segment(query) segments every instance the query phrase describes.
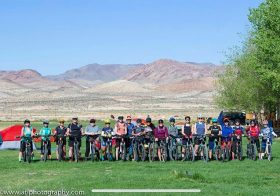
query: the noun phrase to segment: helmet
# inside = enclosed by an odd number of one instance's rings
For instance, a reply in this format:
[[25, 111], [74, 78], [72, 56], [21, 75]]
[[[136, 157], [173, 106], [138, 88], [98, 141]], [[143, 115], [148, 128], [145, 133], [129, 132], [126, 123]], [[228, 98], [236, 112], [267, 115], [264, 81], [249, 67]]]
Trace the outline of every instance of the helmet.
[[256, 124], [256, 121], [254, 120], [250, 120], [250, 124]]
[[263, 120], [263, 125], [268, 125], [268, 120]]
[[185, 116], [185, 120], [189, 119], [190, 120], [191, 120], [190, 116]]
[[47, 120], [43, 120], [43, 124], [49, 124], [49, 121]]
[[229, 119], [228, 118], [224, 118], [223, 122], [229, 122]]
[[125, 118], [123, 116], [119, 116], [118, 119], [119, 120], [123, 120]]
[[158, 121], [159, 125], [160, 123], [164, 123], [165, 122], [161, 119], [159, 120]]
[[136, 123], [137, 122], [138, 123], [142, 123], [142, 120], [141, 119], [137, 119]]
[[27, 118], [24, 122], [24, 124], [29, 123], [30, 125], [30, 120], [28, 119]]
[[217, 118], [213, 118], [212, 121], [212, 123], [217, 123], [218, 122]]
[[235, 124], [238, 123], [240, 124], [240, 120], [238, 119], [236, 119], [235, 122]]
[[151, 123], [152, 121], [153, 120], [149, 117], [147, 117], [146, 119], [146, 123], [147, 122]]
[[174, 122], [175, 124], [175, 118], [173, 117], [172, 116], [169, 120], [169, 122]]
[[203, 117], [202, 114], [198, 114], [197, 118], [202, 118]]
[[72, 120], [78, 120], [78, 118], [79, 117], [76, 116], [72, 117]]
[[64, 123], [66, 121], [63, 119], [59, 119], [59, 123]]
[[127, 116], [126, 120], [132, 120], [131, 116]]
[[104, 122], [106, 124], [110, 124], [110, 122], [111, 124], [110, 119], [105, 119]]
[[96, 121], [93, 117], [91, 120], [90, 118], [90, 123], [95, 123]]

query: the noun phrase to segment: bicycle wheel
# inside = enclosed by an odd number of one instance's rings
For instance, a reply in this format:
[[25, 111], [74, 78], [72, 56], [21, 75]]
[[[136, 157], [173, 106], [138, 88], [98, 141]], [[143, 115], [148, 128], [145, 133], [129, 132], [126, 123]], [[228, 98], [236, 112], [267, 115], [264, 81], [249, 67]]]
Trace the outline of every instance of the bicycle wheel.
[[133, 149], [134, 161], [138, 161], [139, 158], [138, 153], [138, 145], [136, 141], [134, 145], [133, 144]]
[[144, 145], [141, 143], [140, 145], [139, 143], [138, 149], [139, 153], [138, 151], [139, 156], [141, 159], [141, 161], [145, 161], [146, 159], [146, 153]]
[[92, 163], [95, 159], [95, 148], [94, 144], [92, 144], [90, 145], [91, 149], [91, 157], [90, 155], [91, 159]]
[[272, 159], [272, 151], [270, 143], [268, 146], [268, 160], [271, 161]]
[[220, 160], [221, 154], [221, 147], [219, 146], [218, 145], [215, 149], [215, 158], [218, 162]]
[[78, 144], [76, 143], [74, 143], [74, 152], [75, 162], [78, 162], [79, 160], [79, 155]]
[[121, 153], [122, 156], [121, 157], [123, 161], [126, 161], [126, 144], [124, 143], [120, 146], [122, 146], [122, 155]]
[[238, 152], [237, 150], [238, 154], [237, 152], [238, 160], [242, 161], [241, 160], [243, 159], [243, 155], [242, 146], [240, 143], [237, 148]]
[[253, 144], [252, 147], [252, 160], [254, 160], [255, 161], [257, 157], [257, 151], [256, 144]]
[[194, 149], [192, 145], [189, 145], [188, 150], [189, 148], [189, 160], [191, 161], [195, 161], [195, 153]]
[[60, 142], [59, 141], [58, 150], [58, 161], [61, 161], [62, 159], [63, 150], [63, 146], [61, 145], [64, 145]]
[[152, 143], [154, 142], [150, 143], [149, 148], [149, 161], [152, 162], [154, 161], [155, 157], [155, 152], [154, 143]]
[[203, 146], [202, 150], [203, 156], [203, 160], [206, 162], [210, 161], [209, 160], [208, 154], [208, 150], [207, 146]]
[[161, 148], [160, 146], [161, 150], [161, 158], [163, 162], [166, 162], [167, 160], [167, 149], [166, 145], [162, 144]]
[[31, 163], [31, 149], [30, 145], [27, 145], [26, 150], [26, 161], [29, 163]]
[[45, 142], [44, 145], [44, 156], [43, 156], [45, 163], [47, 161], [48, 153], [47, 142]]

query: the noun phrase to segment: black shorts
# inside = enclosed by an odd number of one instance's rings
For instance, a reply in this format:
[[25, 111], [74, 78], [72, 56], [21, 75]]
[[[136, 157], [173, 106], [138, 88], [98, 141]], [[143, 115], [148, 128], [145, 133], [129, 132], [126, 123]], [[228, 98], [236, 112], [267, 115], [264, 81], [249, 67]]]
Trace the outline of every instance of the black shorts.
[[[75, 142], [75, 139], [69, 139], [68, 143], [69, 147], [73, 147]], [[79, 149], [81, 146], [81, 139], [76, 140], [79, 142]]]
[[204, 137], [195, 137], [195, 142], [194, 140], [195, 145], [200, 145], [201, 143], [206, 141], [206, 138]]
[[[63, 146], [67, 145], [66, 144], [66, 138], [62, 140], [63, 142]], [[60, 140], [56, 140], [56, 145], [58, 145], [59, 141]]]
[[[26, 147], [26, 142], [21, 141], [20, 144], [20, 152], [24, 152]], [[31, 147], [31, 151], [33, 151], [33, 142], [30, 142]]]

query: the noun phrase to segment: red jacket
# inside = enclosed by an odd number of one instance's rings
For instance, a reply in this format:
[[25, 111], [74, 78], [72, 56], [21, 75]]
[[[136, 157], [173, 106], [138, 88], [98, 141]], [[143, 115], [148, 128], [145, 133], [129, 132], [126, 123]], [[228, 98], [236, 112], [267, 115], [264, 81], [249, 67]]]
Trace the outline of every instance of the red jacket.
[[254, 137], [259, 137], [260, 131], [259, 127], [257, 126], [253, 126], [255, 127], [250, 126], [249, 129], [249, 136]]
[[168, 131], [167, 127], [163, 126], [164, 127], [159, 127], [159, 126], [154, 130], [154, 134], [155, 138], [164, 139], [168, 137]]

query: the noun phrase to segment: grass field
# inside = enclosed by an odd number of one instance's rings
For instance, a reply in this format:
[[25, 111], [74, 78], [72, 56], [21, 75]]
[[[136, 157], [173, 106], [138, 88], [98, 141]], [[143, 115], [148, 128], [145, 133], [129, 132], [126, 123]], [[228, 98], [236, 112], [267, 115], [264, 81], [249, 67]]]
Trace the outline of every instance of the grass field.
[[[90, 195], [92, 189], [97, 189], [126, 188], [130, 189], [134, 188], [156, 188], [165, 189], [169, 188], [184, 189], [189, 188], [202, 189], [200, 194], [207, 195], [279, 195], [280, 185], [280, 158], [279, 154], [280, 150], [280, 141], [275, 141], [273, 145], [273, 161], [269, 162], [267, 160], [259, 161], [253, 161], [245, 159], [244, 161], [232, 161], [224, 163], [214, 161], [207, 163], [201, 161], [191, 162], [171, 162], [163, 163], [155, 162], [151, 163], [147, 162], [124, 162], [120, 161], [116, 162], [83, 162], [75, 163], [51, 161], [44, 163], [39, 161], [39, 152], [36, 152], [36, 160], [30, 164], [18, 162], [18, 151], [6, 150], [8, 151], [0, 151], [0, 167], [1, 171], [0, 190], [17, 190], [21, 191], [29, 189], [36, 190], [65, 190], [84, 191], [85, 195]], [[82, 155], [84, 151], [85, 144], [83, 144]], [[171, 195], [161, 193], [160, 195]], [[99, 195], [109, 195], [105, 193]], [[124, 195], [134, 195], [130, 193]], [[139, 193], [135, 195], [143, 195]]]

